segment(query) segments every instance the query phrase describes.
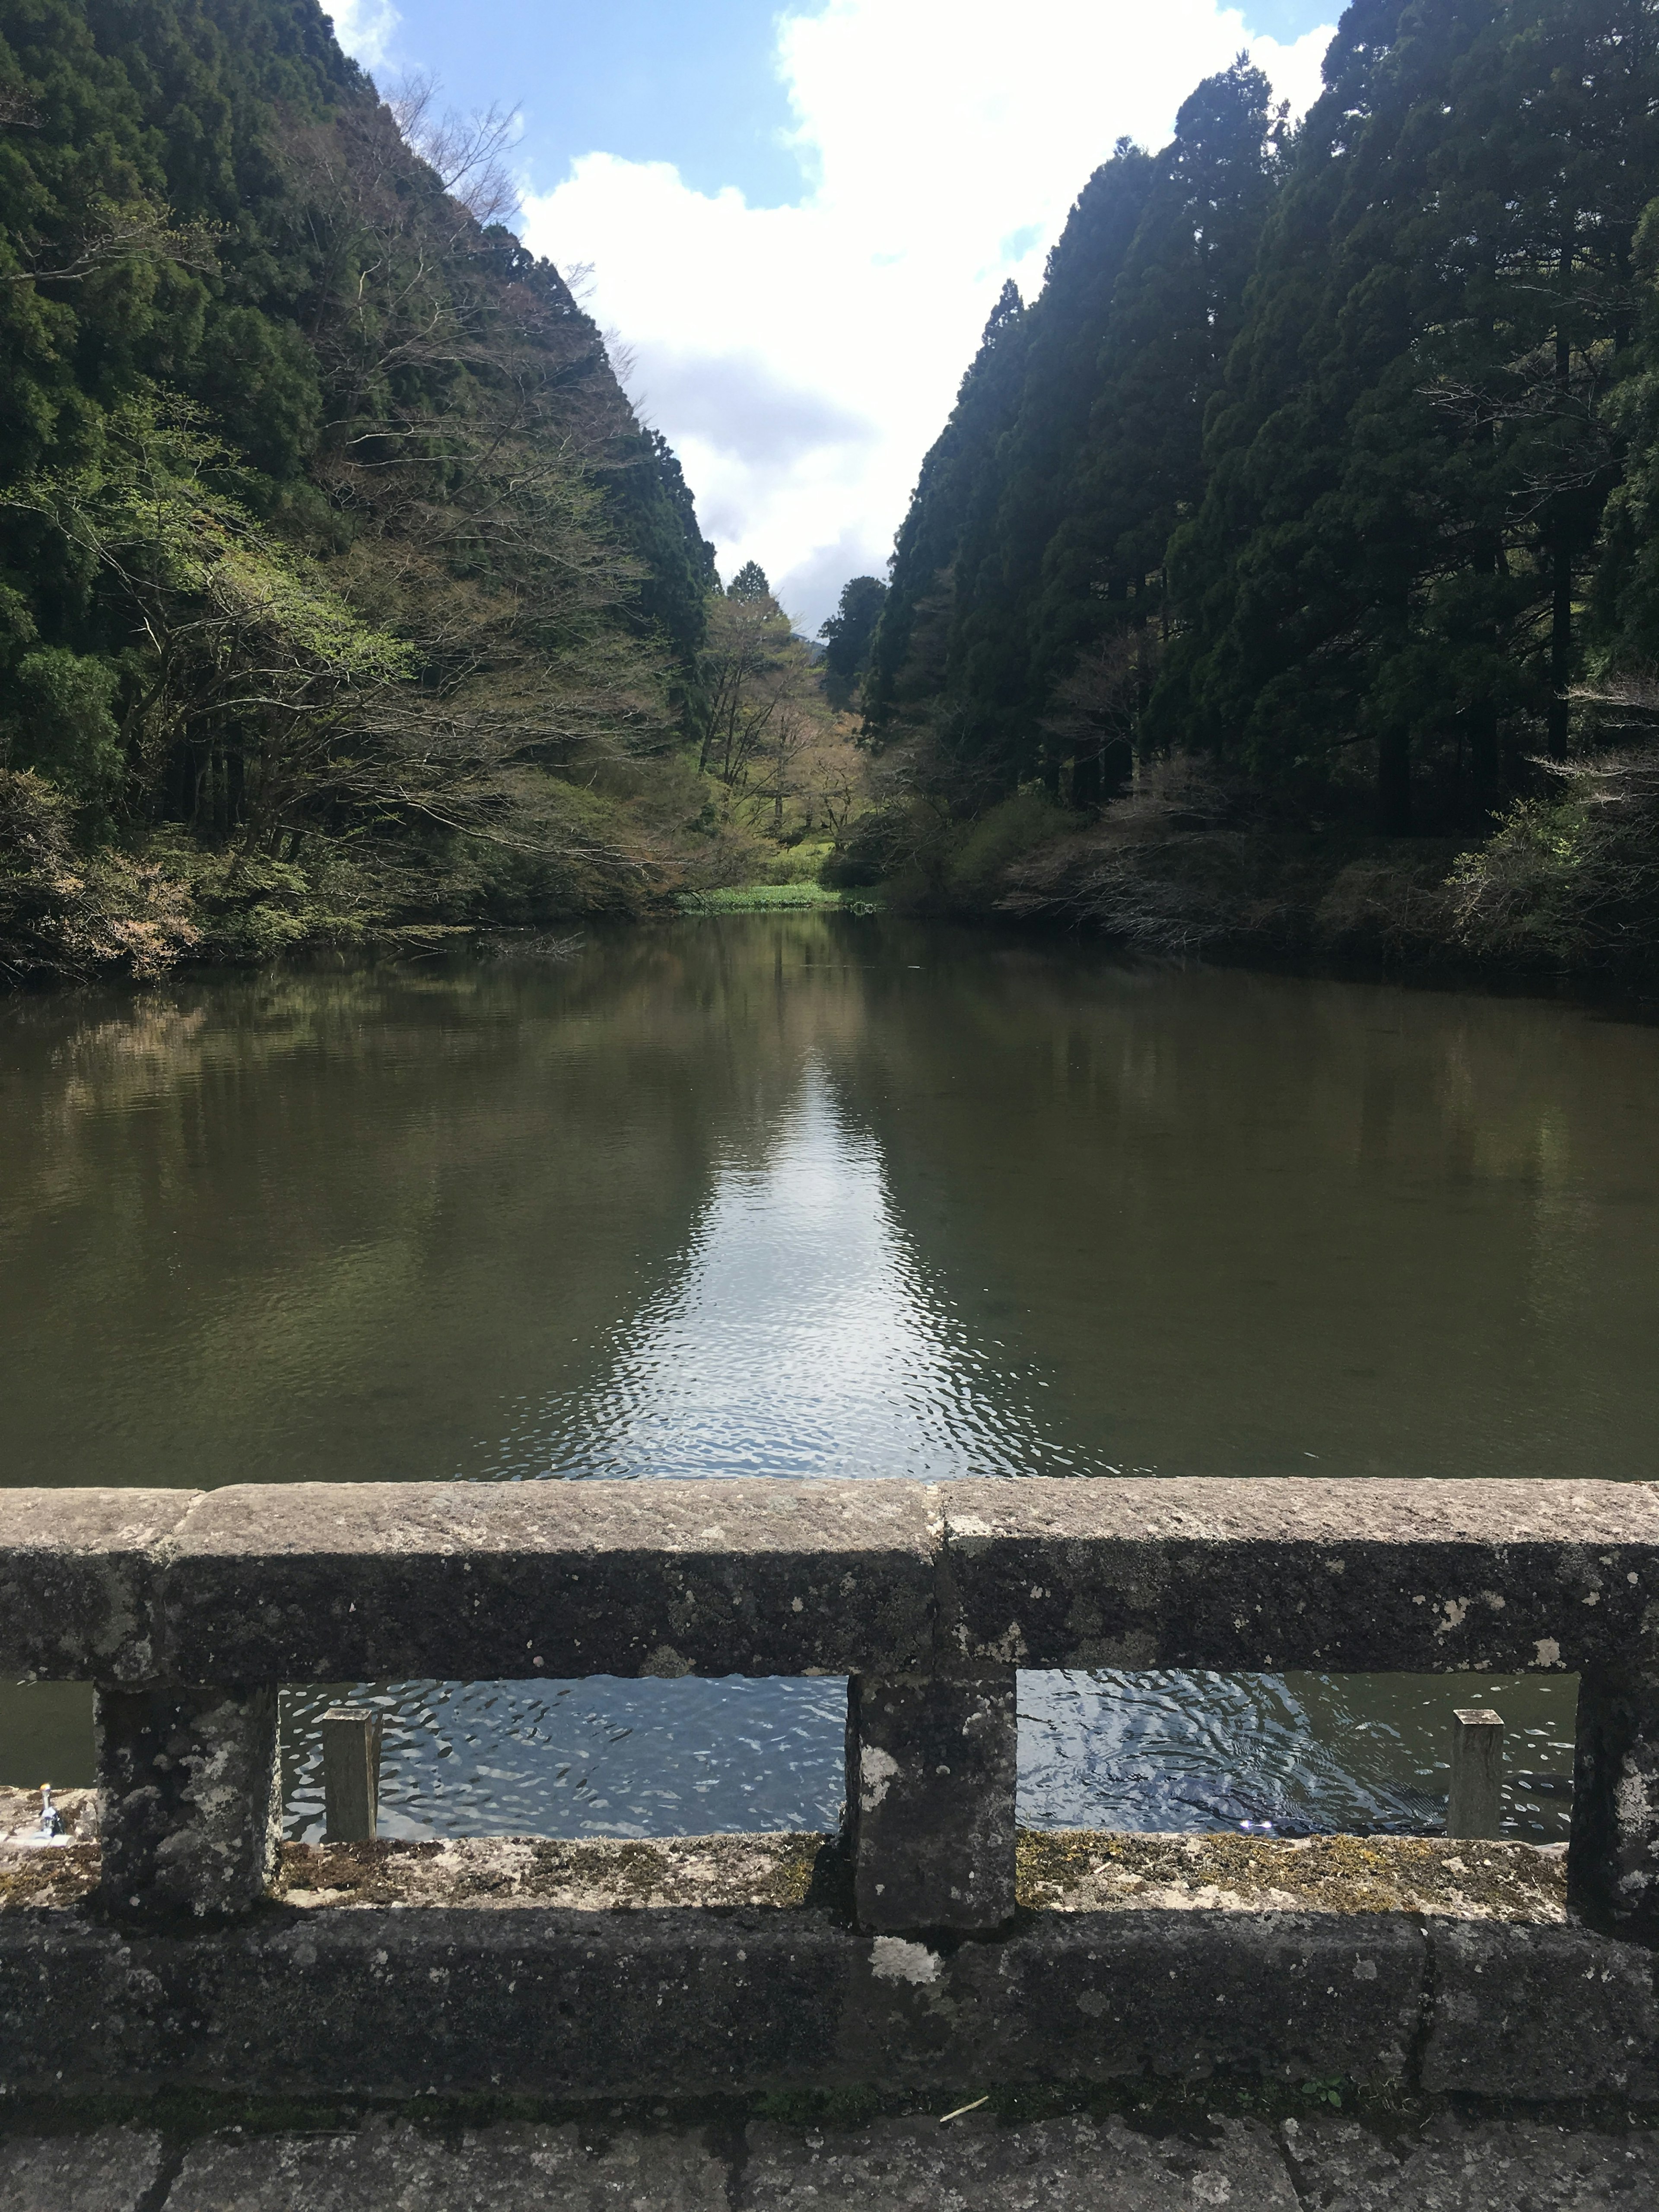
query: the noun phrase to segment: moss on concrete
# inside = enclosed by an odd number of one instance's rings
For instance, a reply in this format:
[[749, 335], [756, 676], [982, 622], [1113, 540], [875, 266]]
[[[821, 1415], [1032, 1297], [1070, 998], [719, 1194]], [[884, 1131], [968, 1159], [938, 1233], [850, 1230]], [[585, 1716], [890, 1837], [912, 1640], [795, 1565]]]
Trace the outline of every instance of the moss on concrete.
[[398, 1841], [283, 1847], [275, 1894], [289, 1905], [310, 1907], [407, 1905], [522, 1907], [532, 1904], [576, 1910], [622, 1911], [687, 1905], [798, 1907], [805, 1904], [825, 1838], [814, 1832], [765, 1836], [723, 1836], [647, 1840], [471, 1838], [429, 1843]]
[[1225, 1834], [1184, 1835], [1021, 1831], [1018, 1845], [1018, 1894], [1026, 1909], [1073, 1911], [1155, 1908], [1240, 1911], [1401, 1912], [1514, 1923], [1562, 1923], [1567, 1918], [1565, 1847], [1426, 1838], [1336, 1837], [1291, 1839]]
[[[1141, 1835], [1091, 1831], [1020, 1832], [1017, 1847], [1018, 1903], [1026, 1911], [1068, 1912], [1170, 1909], [1243, 1912], [1406, 1913], [1514, 1923], [1563, 1923], [1567, 1917], [1564, 1847], [1428, 1838], [1334, 1837], [1298, 1840], [1231, 1835]], [[283, 1846], [274, 1894], [278, 1902], [303, 1908], [416, 1905], [520, 1908], [538, 1905], [601, 1912], [690, 1906], [799, 1909], [822, 1896], [823, 1835], [799, 1833], [633, 1840], [485, 1838]], [[100, 1858], [95, 1844], [75, 1841], [40, 1850], [0, 1844], [0, 1910], [77, 1908], [95, 1891]], [[66, 1818], [73, 1821], [90, 1792], [64, 1794]]]

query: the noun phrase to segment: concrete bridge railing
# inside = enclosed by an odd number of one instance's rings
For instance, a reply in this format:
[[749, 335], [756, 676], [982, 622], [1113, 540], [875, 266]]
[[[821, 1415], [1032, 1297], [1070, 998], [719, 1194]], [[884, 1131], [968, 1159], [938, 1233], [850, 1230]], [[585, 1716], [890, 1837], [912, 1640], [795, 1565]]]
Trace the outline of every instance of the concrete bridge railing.
[[205, 1492], [67, 1489], [0, 1492], [0, 1665], [31, 1677], [95, 1684], [104, 1906], [112, 1922], [135, 1929], [245, 1917], [265, 1898], [278, 1848], [276, 1689], [305, 1680], [827, 1674], [849, 1677], [846, 1849], [858, 1925], [869, 1934], [988, 1935], [1014, 1916], [1017, 1669], [1085, 1666], [1268, 1670], [1577, 1673], [1580, 1679], [1569, 1896], [1584, 1917], [1644, 1938], [1659, 1934], [1659, 1486], [1593, 1481], [893, 1480], [238, 1486]]

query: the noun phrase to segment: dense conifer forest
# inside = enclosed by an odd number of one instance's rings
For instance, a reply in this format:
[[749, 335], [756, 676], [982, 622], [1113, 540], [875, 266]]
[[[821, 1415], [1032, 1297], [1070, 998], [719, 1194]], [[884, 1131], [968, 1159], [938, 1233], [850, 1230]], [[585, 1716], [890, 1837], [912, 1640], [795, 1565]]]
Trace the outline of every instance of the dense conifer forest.
[[1659, 922], [1659, 10], [1643, 0], [1354, 0], [1325, 60], [1325, 94], [1294, 129], [1248, 56], [1195, 89], [1158, 154], [1121, 141], [1083, 189], [1031, 304], [1006, 288], [901, 527], [861, 697], [886, 796], [842, 856], [846, 873], [891, 878], [917, 898], [1089, 919], [1132, 940], [1174, 950], [1218, 942], [1577, 965], [1647, 964]]

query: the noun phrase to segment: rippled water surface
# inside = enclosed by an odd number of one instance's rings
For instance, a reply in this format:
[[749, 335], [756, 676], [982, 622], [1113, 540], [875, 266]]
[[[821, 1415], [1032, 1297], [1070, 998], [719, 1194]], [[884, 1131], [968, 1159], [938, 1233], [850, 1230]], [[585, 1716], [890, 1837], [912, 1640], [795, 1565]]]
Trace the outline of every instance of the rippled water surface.
[[[1659, 1032], [1632, 1018], [1534, 1002], [1118, 964], [1097, 950], [851, 916], [757, 915], [588, 938], [575, 953], [410, 970], [184, 981], [148, 996], [13, 1000], [0, 1014], [0, 1477], [8, 1482], [206, 1485], [246, 1480], [984, 1474], [1652, 1474], [1659, 1409], [1655, 1266]], [[1570, 1684], [1088, 1674], [1023, 1678], [1022, 1796], [1028, 1820], [1142, 1826], [1420, 1826], [1433, 1820], [1450, 1703], [1494, 1702], [1507, 1717], [1516, 1832], [1559, 1832], [1572, 1713]], [[841, 1796], [838, 1684], [599, 1682], [372, 1686], [388, 1709], [386, 1816], [394, 1832], [671, 1832], [827, 1823]], [[76, 1780], [88, 1759], [84, 1692], [44, 1689], [0, 1696], [0, 1778]], [[317, 1820], [316, 1692], [287, 1711], [292, 1825]]]

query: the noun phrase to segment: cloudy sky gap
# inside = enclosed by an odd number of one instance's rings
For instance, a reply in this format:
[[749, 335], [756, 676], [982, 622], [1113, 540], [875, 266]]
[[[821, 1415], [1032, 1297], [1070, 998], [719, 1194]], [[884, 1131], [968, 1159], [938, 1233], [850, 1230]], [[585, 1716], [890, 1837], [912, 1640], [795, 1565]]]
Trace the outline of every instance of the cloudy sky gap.
[[987, 0], [827, 0], [778, 8], [775, 0], [618, 0], [603, 16], [573, 0], [503, 0], [469, 11], [447, 0], [345, 0], [334, 17], [343, 44], [386, 85], [409, 68], [433, 71], [458, 106], [517, 104], [526, 241], [561, 264], [592, 264], [592, 310], [631, 350], [630, 395], [678, 450], [725, 575], [759, 559], [800, 627], [815, 630], [850, 574], [881, 572], [924, 453], [940, 427], [993, 301], [1008, 276], [1029, 299], [1073, 198], [1121, 133], [1162, 144], [1186, 94], [1245, 46], [1298, 112], [1315, 94], [1334, 9], [1316, 0], [1246, 0], [1246, 13], [1206, 0], [1028, 0], [1018, 11]]

